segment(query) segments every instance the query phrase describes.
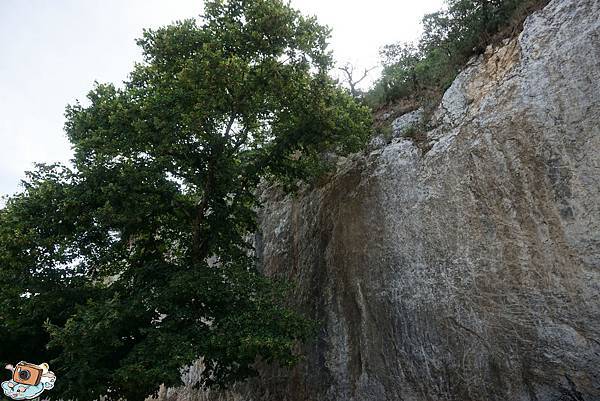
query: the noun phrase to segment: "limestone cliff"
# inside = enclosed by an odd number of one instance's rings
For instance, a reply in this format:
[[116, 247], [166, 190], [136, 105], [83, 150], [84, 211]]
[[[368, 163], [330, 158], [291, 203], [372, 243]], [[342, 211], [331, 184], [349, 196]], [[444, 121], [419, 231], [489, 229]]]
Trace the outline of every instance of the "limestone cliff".
[[260, 378], [238, 387], [236, 393], [208, 394], [185, 388], [162, 393], [167, 398], [283, 401], [468, 400], [517, 401], [600, 400], [600, 0], [553, 0], [546, 8], [528, 17], [521, 35], [473, 60], [445, 94], [423, 146], [406, 137], [406, 124], [414, 123], [419, 113], [396, 120], [392, 142], [374, 141], [370, 151], [339, 161], [337, 170], [324, 185], [295, 197], [283, 196], [274, 188], [266, 189], [257, 244], [261, 262], [267, 274], [284, 276], [297, 284], [294, 302], [322, 325], [317, 339], [306, 347], [306, 360], [291, 371], [264, 367]]

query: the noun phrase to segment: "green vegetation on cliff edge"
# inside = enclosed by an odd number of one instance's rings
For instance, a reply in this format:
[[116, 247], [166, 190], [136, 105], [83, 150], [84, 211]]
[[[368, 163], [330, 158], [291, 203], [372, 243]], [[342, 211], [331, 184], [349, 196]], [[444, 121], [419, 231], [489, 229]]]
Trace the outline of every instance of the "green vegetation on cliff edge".
[[467, 62], [469, 58], [484, 51], [487, 46], [514, 35], [520, 30], [527, 15], [546, 4], [549, 0], [446, 0], [446, 9], [425, 16], [422, 21], [423, 33], [418, 43], [397, 43], [388, 45], [381, 49], [383, 68], [382, 76], [366, 96], [366, 102], [374, 108], [400, 101], [405, 101], [415, 104], [435, 104]]

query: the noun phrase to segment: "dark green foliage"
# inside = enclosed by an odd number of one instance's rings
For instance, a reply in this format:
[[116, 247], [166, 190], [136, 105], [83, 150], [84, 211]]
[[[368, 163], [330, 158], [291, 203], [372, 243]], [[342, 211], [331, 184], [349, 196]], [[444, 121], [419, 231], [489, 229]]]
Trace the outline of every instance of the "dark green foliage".
[[381, 52], [384, 68], [381, 78], [367, 96], [367, 100], [373, 108], [400, 99], [432, 100], [438, 97], [451, 83], [470, 57], [483, 51], [490, 44], [513, 34], [515, 29], [519, 29], [525, 17], [533, 10], [545, 4], [549, 0], [446, 0], [447, 6], [446, 10], [426, 15], [423, 20], [423, 34], [417, 46], [405, 43], [399, 43], [385, 46]]
[[123, 88], [99, 84], [89, 95], [89, 106], [76, 105], [68, 107], [66, 129], [74, 150], [73, 168], [40, 165], [25, 181], [25, 191], [9, 200], [0, 213], [0, 331], [3, 343], [0, 360], [4, 363], [48, 361], [58, 376], [57, 387], [48, 395], [64, 399], [94, 400], [103, 395], [135, 401], [155, 392], [161, 384], [180, 385], [180, 370], [202, 356], [207, 369], [199, 385], [223, 385], [252, 375], [255, 358], [287, 365], [297, 362], [296, 345], [310, 336], [311, 323], [285, 307], [285, 287], [264, 277], [257, 271], [249, 235], [256, 229], [257, 185], [262, 178], [280, 182], [290, 189], [324, 170], [321, 154], [329, 150], [344, 153], [360, 149], [369, 135], [371, 120], [369, 109], [359, 105], [327, 76], [332, 64], [326, 45], [328, 30], [277, 0], [207, 1], [201, 26], [190, 20], [145, 33], [140, 42], [146, 61], [136, 67]]

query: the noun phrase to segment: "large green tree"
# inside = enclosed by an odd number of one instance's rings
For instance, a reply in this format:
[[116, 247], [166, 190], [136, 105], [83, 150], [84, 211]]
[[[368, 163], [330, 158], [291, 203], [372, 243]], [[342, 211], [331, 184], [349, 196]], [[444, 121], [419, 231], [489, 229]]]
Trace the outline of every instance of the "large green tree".
[[86, 105], [76, 104], [67, 108], [66, 132], [74, 150], [73, 166], [41, 165], [26, 178], [23, 192], [12, 197], [0, 212], [0, 359], [6, 363], [20, 360], [47, 361], [58, 375], [57, 386], [49, 395], [66, 399], [93, 400], [99, 397], [141, 399], [157, 390], [160, 384], [179, 385], [181, 369], [202, 357], [206, 367], [200, 385], [224, 384], [252, 375], [256, 358], [288, 365], [297, 361], [296, 344], [309, 335], [309, 322], [284, 306], [282, 286], [260, 275], [252, 255], [251, 233], [256, 230], [257, 186], [260, 180], [276, 181], [289, 190], [325, 170], [323, 152], [346, 153], [360, 149], [369, 134], [370, 114], [327, 76], [333, 62], [327, 48], [328, 30], [278, 0], [217, 0], [207, 2], [200, 23], [190, 20], [146, 32], [138, 42], [146, 60], [135, 67], [124, 87], [101, 84], [90, 91]]

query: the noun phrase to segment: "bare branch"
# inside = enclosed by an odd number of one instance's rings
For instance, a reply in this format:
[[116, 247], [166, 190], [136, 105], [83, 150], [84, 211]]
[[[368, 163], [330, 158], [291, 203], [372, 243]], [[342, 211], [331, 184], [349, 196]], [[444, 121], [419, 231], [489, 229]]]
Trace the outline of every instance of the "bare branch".
[[369, 74], [372, 70], [377, 67], [365, 68], [363, 73], [360, 78], [356, 79], [355, 76], [355, 71], [354, 67], [351, 63], [347, 63], [338, 69], [345, 73], [346, 77], [345, 82], [349, 87], [352, 96], [356, 97], [360, 97], [360, 92], [357, 87]]

